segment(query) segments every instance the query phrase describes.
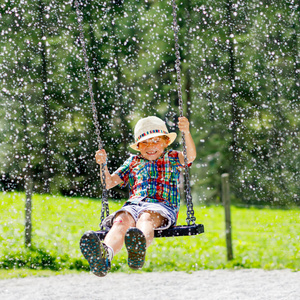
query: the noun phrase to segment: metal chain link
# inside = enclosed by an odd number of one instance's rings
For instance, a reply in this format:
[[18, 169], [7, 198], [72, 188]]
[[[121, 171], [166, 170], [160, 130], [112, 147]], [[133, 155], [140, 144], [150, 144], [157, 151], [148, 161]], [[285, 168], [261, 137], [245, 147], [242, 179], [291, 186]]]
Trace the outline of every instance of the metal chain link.
[[[178, 93], [179, 105], [180, 117], [184, 116], [183, 115], [183, 106], [182, 93], [181, 86], [182, 88], [181, 79], [181, 69], [180, 64], [181, 60], [180, 55], [178, 37], [179, 27], [177, 21], [177, 10], [178, 8], [175, 0], [172, 0], [173, 14], [173, 25], [175, 45], [175, 56], [176, 54], [175, 68], [177, 75], [177, 89]], [[190, 184], [189, 171], [187, 155], [187, 151], [185, 135], [186, 134], [182, 133], [183, 149], [185, 168], [186, 193], [187, 209], [187, 217], [186, 221], [188, 225], [195, 225], [196, 217], [195, 219], [194, 212]]]
[[[95, 101], [94, 99], [94, 95], [91, 81], [90, 70], [88, 64], [88, 59], [82, 23], [83, 18], [82, 13], [79, 8], [79, 2], [76, 0], [75, 5], [80, 36], [80, 41], [82, 48], [84, 59], [86, 76], [87, 78], [91, 102], [91, 106], [93, 115], [93, 124], [94, 124], [97, 137], [98, 146], [99, 150], [103, 149], [103, 143], [100, 134], [100, 127], [98, 118], [98, 114]], [[106, 216], [110, 215], [109, 214], [108, 198], [106, 186], [105, 165], [104, 167], [104, 163], [101, 167], [102, 185], [103, 186], [102, 193], [102, 206], [100, 220], [100, 225], [101, 229], [104, 229], [102, 224]]]

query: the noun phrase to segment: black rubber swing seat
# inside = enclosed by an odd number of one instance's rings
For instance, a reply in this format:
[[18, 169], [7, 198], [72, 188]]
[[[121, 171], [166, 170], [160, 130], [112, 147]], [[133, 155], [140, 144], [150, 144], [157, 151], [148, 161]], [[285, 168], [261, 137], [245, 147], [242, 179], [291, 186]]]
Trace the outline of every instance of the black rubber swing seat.
[[[200, 224], [197, 224], [193, 225], [184, 225], [174, 226], [164, 230], [155, 230], [155, 238], [162, 237], [169, 237], [188, 236], [197, 235], [203, 233], [204, 233], [204, 225]], [[100, 240], [104, 240], [105, 237], [108, 232], [108, 230], [101, 230], [95, 232], [98, 236]]]
[[195, 224], [193, 225], [183, 225], [173, 226], [167, 229], [163, 230], [155, 230], [155, 238], [160, 237], [167, 237], [186, 236], [197, 235], [203, 233], [204, 233], [204, 225], [202, 224]]

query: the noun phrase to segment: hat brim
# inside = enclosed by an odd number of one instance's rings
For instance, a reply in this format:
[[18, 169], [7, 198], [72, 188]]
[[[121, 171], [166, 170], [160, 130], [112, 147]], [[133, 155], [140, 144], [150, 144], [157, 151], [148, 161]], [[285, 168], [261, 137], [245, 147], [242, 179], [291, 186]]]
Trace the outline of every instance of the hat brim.
[[172, 132], [167, 134], [159, 133], [155, 133], [149, 134], [140, 139], [138, 142], [131, 145], [129, 146], [133, 149], [137, 151], [139, 151], [138, 147], [138, 143], [142, 142], [143, 141], [154, 137], [161, 136], [167, 136], [169, 137], [169, 141], [168, 146], [172, 144], [175, 140], [177, 136], [178, 135], [174, 132]]

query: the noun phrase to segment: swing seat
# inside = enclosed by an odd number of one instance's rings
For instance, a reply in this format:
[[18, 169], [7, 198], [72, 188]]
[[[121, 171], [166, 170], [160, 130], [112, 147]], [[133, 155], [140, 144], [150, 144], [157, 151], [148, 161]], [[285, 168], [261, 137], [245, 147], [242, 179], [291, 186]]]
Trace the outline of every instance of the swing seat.
[[[197, 224], [193, 225], [183, 225], [173, 226], [167, 229], [163, 230], [156, 230], [154, 231], [155, 235], [154, 236], [155, 238], [162, 237], [171, 237], [186, 236], [197, 235], [203, 233], [204, 233], [204, 225], [200, 224]], [[102, 230], [94, 232], [96, 233], [100, 240], [104, 240], [105, 237], [109, 230]]]
[[193, 225], [183, 225], [173, 226], [167, 229], [163, 230], [156, 230], [154, 231], [155, 235], [155, 238], [162, 237], [167, 237], [186, 236], [197, 235], [203, 233], [204, 233], [204, 225], [202, 224], [195, 224]]

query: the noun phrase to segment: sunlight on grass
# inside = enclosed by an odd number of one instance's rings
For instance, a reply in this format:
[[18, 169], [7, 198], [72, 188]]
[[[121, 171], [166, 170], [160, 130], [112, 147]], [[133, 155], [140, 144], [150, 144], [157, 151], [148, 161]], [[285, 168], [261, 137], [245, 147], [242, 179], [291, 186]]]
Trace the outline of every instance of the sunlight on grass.
[[[146, 262], [143, 271], [184, 271], [188, 272], [204, 269], [237, 268], [255, 268], [274, 269], [289, 268], [295, 270], [300, 270], [300, 213], [298, 209], [285, 210], [249, 208], [251, 209], [232, 207], [232, 231], [234, 260], [227, 262], [224, 223], [224, 211], [222, 206], [200, 207], [195, 207], [197, 222], [205, 225], [205, 234], [191, 237], [159, 238], [155, 239], [152, 246], [148, 249]], [[101, 201], [81, 198], [69, 198], [60, 196], [38, 195], [33, 195], [33, 218], [32, 249], [26, 249], [24, 245], [24, 207], [25, 195], [21, 193], [0, 193], [0, 216], [1, 220], [0, 231], [0, 262], [1, 278], [11, 277], [19, 277], [38, 274], [45, 276], [68, 270], [89, 270], [87, 262], [83, 258], [79, 248], [79, 241], [82, 234], [88, 230], [98, 230]], [[127, 265], [127, 253], [124, 249], [114, 257], [111, 271], [132, 272]], [[179, 217], [178, 224], [185, 224], [185, 207], [182, 207]], [[110, 202], [111, 211], [117, 210], [123, 204], [116, 202]]]

